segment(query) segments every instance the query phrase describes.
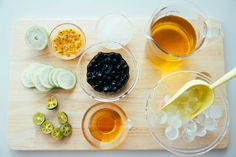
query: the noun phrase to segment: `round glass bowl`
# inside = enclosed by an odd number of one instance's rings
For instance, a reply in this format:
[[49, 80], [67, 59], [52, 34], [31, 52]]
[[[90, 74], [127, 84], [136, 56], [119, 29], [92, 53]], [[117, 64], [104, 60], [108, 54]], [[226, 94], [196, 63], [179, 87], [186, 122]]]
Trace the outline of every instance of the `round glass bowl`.
[[[84, 92], [89, 96], [98, 101], [105, 102], [110, 102], [119, 100], [121, 98], [125, 97], [127, 94], [131, 92], [135, 85], [138, 79], [138, 76], [139, 72], [137, 62], [134, 57], [130, 50], [124, 46], [118, 43], [114, 42], [101, 42], [90, 46], [84, 51], [83, 51], [81, 56], [80, 57], [77, 68], [78, 80], [79, 83]], [[104, 93], [95, 91], [87, 81], [87, 66], [94, 56], [98, 54], [98, 52], [105, 52], [103, 53], [115, 52], [121, 54], [122, 58], [126, 61], [129, 66], [129, 79], [128, 81], [122, 89], [114, 93]], [[112, 49], [112, 47], [119, 47], [119, 49]]]
[[[127, 117], [124, 111], [117, 105], [113, 103], [97, 103], [89, 108], [84, 115], [82, 121], [82, 131], [86, 140], [93, 146], [99, 149], [111, 149], [116, 147], [120, 145], [126, 137], [128, 133], [128, 131], [132, 128], [132, 124], [130, 120]], [[105, 112], [98, 112], [105, 109], [105, 110], [109, 110], [113, 113], [111, 113], [111, 117], [105, 117], [108, 115], [102, 114]], [[117, 120], [118, 119], [117, 117], [119, 117], [119, 121], [120, 122], [116, 121], [112, 124], [111, 124], [110, 119], [116, 117]], [[94, 129], [96, 133], [92, 133], [91, 130], [94, 131]], [[93, 119], [98, 119], [96, 120], [93, 123]], [[101, 125], [100, 121], [103, 121]], [[106, 133], [103, 133], [105, 129]], [[110, 130], [107, 132], [108, 129], [112, 129]], [[104, 139], [101, 138], [103, 137]]]
[[[48, 45], [51, 52], [57, 57], [64, 60], [70, 60], [75, 58], [81, 55], [82, 50], [83, 51], [86, 44], [86, 40], [85, 35], [82, 29], [78, 26], [74, 24], [70, 23], [64, 23], [55, 27], [51, 32], [49, 38], [49, 43]], [[61, 46], [60, 51], [65, 51], [69, 49], [70, 49], [71, 45], [75, 44], [76, 43], [80, 44], [80, 46], [73, 46], [73, 49], [67, 52], [71, 55], [62, 55], [58, 53], [55, 49], [54, 40], [58, 35], [60, 31], [67, 30], [68, 30], [71, 29], [70, 31], [74, 31], [77, 33], [79, 37], [75, 37], [75, 35], [69, 35], [65, 37], [68, 38], [68, 36], [72, 38], [74, 42], [73, 44], [69, 43], [68, 44], [64, 43], [60, 43], [63, 44], [65, 44]]]
[[106, 15], [99, 19], [96, 25], [96, 36], [99, 41], [111, 41], [120, 43], [123, 45], [127, 45], [130, 40], [131, 40], [133, 33], [133, 28], [132, 24], [127, 17], [121, 14], [108, 14], [110, 15]]
[[[179, 71], [167, 75], [160, 79], [157, 84], [152, 91], [149, 96], [146, 103], [146, 118], [148, 125], [150, 131], [154, 139], [163, 147], [167, 150], [175, 154], [189, 156], [199, 155], [207, 152], [214, 148], [218, 144], [220, 143], [224, 136], [227, 128], [229, 124], [229, 108], [227, 100], [221, 87], [217, 87], [214, 91], [215, 95], [214, 103], [205, 111], [191, 121], [183, 122], [183, 127], [180, 127], [172, 132], [170, 131], [172, 126], [170, 126], [171, 122], [169, 113], [165, 114], [160, 110], [163, 105], [175, 94], [186, 82], [196, 79], [200, 79], [205, 81], [211, 83], [210, 77], [202, 73], [191, 71]], [[186, 135], [186, 131], [193, 128], [196, 130], [187, 136]], [[217, 113], [221, 113], [221, 116], [219, 116], [215, 119], [211, 118], [217, 116], [216, 112]], [[214, 107], [213, 117], [209, 112], [210, 108], [213, 112]], [[178, 131], [178, 136], [175, 136], [176, 130]], [[173, 136], [173, 134], [175, 139], [171, 139]], [[211, 121], [215, 122], [217, 123], [212, 123]], [[215, 126], [211, 124], [216, 124]], [[176, 109], [174, 112], [176, 113]]]

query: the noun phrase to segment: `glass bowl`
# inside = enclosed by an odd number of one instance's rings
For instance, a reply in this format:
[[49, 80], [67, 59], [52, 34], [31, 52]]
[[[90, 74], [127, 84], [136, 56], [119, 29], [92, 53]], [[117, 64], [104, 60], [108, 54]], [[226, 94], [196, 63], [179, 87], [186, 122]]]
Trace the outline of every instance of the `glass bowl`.
[[[84, 33], [82, 29], [78, 26], [74, 24], [70, 23], [63, 23], [59, 25], [54, 28], [51, 32], [49, 36], [49, 41], [48, 46], [51, 52], [53, 52], [54, 55], [59, 58], [65, 60], [70, 60], [75, 58], [81, 55], [82, 50], [83, 51], [86, 44], [86, 38]], [[82, 41], [81, 40], [82, 44], [76, 51], [77, 52], [73, 52], [74, 54], [68, 57], [69, 56], [63, 56], [58, 54], [53, 47], [53, 41], [56, 36], [57, 36], [58, 32], [66, 29], [70, 29], [70, 28], [80, 33]]]
[[[205, 111], [191, 121], [181, 123], [184, 124], [170, 135], [167, 130], [172, 127], [170, 121], [171, 116], [169, 113], [165, 114], [160, 110], [161, 106], [167, 102], [177, 91], [181, 87], [187, 82], [191, 80], [198, 79], [211, 83], [211, 80], [209, 76], [205, 75], [205, 73], [200, 73], [192, 71], [178, 71], [167, 75], [160, 79], [157, 84], [153, 89], [148, 98], [146, 104], [146, 118], [150, 132], [157, 143], [158, 143], [167, 150], [173, 153], [178, 155], [189, 156], [199, 155], [208, 152], [221, 142], [225, 134], [229, 124], [229, 106], [226, 98], [223, 91], [222, 87], [218, 87], [214, 90], [215, 94], [214, 103]], [[191, 137], [186, 135], [186, 125], [188, 128], [190, 123], [195, 128], [195, 132], [192, 132]], [[215, 119], [212, 118], [215, 113], [221, 113], [221, 116]], [[208, 123], [209, 119], [214, 121], [216, 123]], [[177, 137], [176, 139], [171, 139], [170, 136]], [[177, 113], [175, 109], [172, 113]], [[213, 126], [214, 129], [208, 129]], [[218, 111], [214, 110], [218, 107]], [[176, 133], [178, 130], [178, 134]]]
[[134, 33], [133, 25], [129, 19], [124, 15], [120, 14], [109, 14], [102, 17], [97, 21], [96, 26], [96, 36], [99, 41], [111, 41], [120, 43], [123, 45], [127, 45], [131, 39]]
[[[130, 50], [124, 46], [118, 43], [114, 42], [100, 42], [92, 45], [82, 52], [82, 54], [80, 57], [77, 68], [78, 80], [79, 83], [84, 92], [89, 96], [98, 101], [106, 102], [110, 102], [119, 100], [119, 99], [124, 97], [131, 92], [135, 85], [138, 79], [138, 76], [139, 72], [137, 62], [134, 57]], [[95, 91], [87, 81], [87, 66], [92, 59], [98, 52], [102, 52], [106, 53], [113, 52], [120, 53], [129, 66], [129, 79], [128, 81], [122, 89], [114, 93], [104, 93]], [[115, 47], [119, 47], [119, 49], [112, 49]]]
[[[84, 115], [82, 121], [82, 131], [86, 140], [93, 146], [99, 149], [111, 149], [116, 147], [120, 145], [126, 137], [128, 133], [128, 132], [132, 127], [131, 119], [130, 121], [127, 117], [127, 116], [123, 110], [117, 105], [113, 103], [97, 103], [89, 108]], [[99, 140], [92, 135], [90, 131], [90, 128], [97, 128], [97, 126], [95, 126], [92, 125], [92, 127], [90, 121], [94, 114], [95, 113], [102, 109], [111, 109], [114, 113], [114, 111], [118, 114], [121, 119], [122, 123], [120, 127], [122, 128], [119, 132], [119, 134], [111, 140], [107, 141], [103, 139], [104, 140]], [[111, 137], [112, 132], [111, 134], [109, 134], [109, 138], [111, 138]], [[110, 124], [108, 121], [107, 125]], [[112, 131], [115, 129], [113, 127]], [[101, 118], [100, 116], [98, 119]], [[94, 124], [96, 125], [98, 123]], [[109, 126], [108, 126], [109, 128], [111, 127]], [[115, 128], [117, 127], [116, 125]]]

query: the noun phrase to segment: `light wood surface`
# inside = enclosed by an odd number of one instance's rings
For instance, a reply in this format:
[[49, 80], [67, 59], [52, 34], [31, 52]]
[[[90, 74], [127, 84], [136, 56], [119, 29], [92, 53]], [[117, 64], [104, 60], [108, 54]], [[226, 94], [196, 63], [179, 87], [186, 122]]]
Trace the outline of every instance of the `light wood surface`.
[[[10, 57], [9, 103], [8, 108], [8, 144], [11, 149], [22, 150], [93, 150], [94, 148], [89, 145], [83, 136], [81, 128], [81, 123], [82, 117], [86, 110], [96, 102], [83, 92], [79, 85], [72, 91], [58, 90], [54, 90], [49, 93], [41, 93], [35, 89], [27, 89], [22, 86], [20, 79], [22, 72], [27, 66], [34, 62], [38, 62], [50, 64], [66, 68], [76, 72], [77, 59], [70, 61], [63, 61], [53, 56], [47, 49], [42, 52], [35, 52], [28, 49], [24, 42], [24, 36], [26, 29], [33, 25], [40, 25], [45, 27], [50, 32], [55, 26], [64, 22], [71, 22], [79, 25], [85, 32], [87, 39], [87, 46], [96, 42], [95, 33], [95, 29], [96, 19], [86, 20], [81, 19], [77, 21], [47, 20], [39, 20], [35, 21], [27, 20], [15, 22], [12, 32], [12, 47]], [[148, 61], [144, 54], [145, 40], [144, 32], [146, 27], [147, 19], [131, 19], [134, 25], [134, 35], [128, 46], [135, 56], [139, 64], [140, 72], [139, 80], [133, 91], [126, 97], [115, 103], [122, 107], [126, 112], [128, 116], [132, 121], [134, 126], [130, 131], [124, 142], [115, 149], [124, 150], [162, 150], [163, 148], [155, 142], [148, 130], [145, 115], [145, 106], [146, 100], [151, 89], [157, 82], [166, 73], [154, 68]], [[44, 106], [45, 97], [52, 94], [57, 97], [60, 104], [59, 109], [67, 112], [71, 123], [73, 127], [73, 132], [72, 136], [61, 141], [54, 141], [51, 137], [43, 135], [38, 127], [34, 126], [32, 122], [32, 115], [38, 111], [44, 112], [51, 121], [56, 122], [55, 115], [57, 111], [47, 111]], [[224, 62], [223, 39], [223, 32], [222, 35], [211, 39], [209, 43], [201, 52], [190, 57], [184, 62], [184, 66], [174, 70], [187, 69], [203, 72], [207, 71], [214, 79], [218, 78], [224, 74]], [[226, 148], [229, 142], [228, 132], [223, 140], [216, 148], [221, 149]], [[221, 29], [220, 23], [215, 20], [211, 22], [216, 29]], [[198, 143], [204, 143], [209, 138], [205, 138]]]

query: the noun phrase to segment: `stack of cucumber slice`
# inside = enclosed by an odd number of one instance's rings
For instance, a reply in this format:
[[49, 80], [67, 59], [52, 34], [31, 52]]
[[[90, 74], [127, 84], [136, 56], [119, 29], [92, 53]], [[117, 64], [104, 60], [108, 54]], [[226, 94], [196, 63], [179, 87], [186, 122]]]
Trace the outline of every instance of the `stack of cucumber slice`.
[[34, 87], [40, 91], [43, 92], [47, 92], [54, 88], [60, 88], [68, 90], [74, 88], [76, 84], [76, 76], [71, 72], [62, 68], [56, 68], [52, 66], [44, 64], [37, 63], [33, 63], [24, 71], [21, 77], [21, 81], [24, 86], [28, 88], [32, 88]]
[[[66, 113], [62, 111], [61, 111], [57, 113], [57, 119], [60, 124], [60, 126], [58, 127], [54, 127], [53, 123], [47, 120], [46, 121], [46, 117], [43, 113], [39, 112], [35, 113], [33, 116], [33, 123], [38, 126], [40, 126], [42, 133], [46, 135], [51, 133], [51, 137], [56, 140], [62, 140], [64, 136], [65, 137], [70, 136], [72, 132], [72, 127], [70, 123], [68, 121], [68, 117]], [[52, 110], [56, 108], [57, 108], [58, 104], [56, 99], [54, 96], [50, 96], [46, 101], [46, 103], [45, 104], [47, 109]]]

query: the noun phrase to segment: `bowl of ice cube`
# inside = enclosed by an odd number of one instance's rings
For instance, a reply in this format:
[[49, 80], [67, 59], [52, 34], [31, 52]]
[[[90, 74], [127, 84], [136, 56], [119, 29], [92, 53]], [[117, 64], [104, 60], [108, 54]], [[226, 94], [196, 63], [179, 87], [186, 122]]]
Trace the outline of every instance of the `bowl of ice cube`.
[[163, 110], [162, 106], [168, 103], [178, 90], [187, 82], [197, 79], [210, 83], [212, 78], [209, 74], [192, 71], [177, 71], [167, 75], [160, 79], [157, 84], [152, 90], [146, 102], [146, 118], [150, 132], [157, 143], [167, 150], [175, 154], [189, 156], [200, 155], [209, 151], [221, 142], [225, 135], [229, 124], [229, 107], [225, 93], [224, 87], [219, 87], [214, 90], [214, 100], [212, 105], [192, 119], [186, 119], [184, 115], [194, 114], [194, 110], [204, 96], [204, 91], [192, 90], [184, 95], [182, 99], [174, 105], [169, 107], [168, 110]]

